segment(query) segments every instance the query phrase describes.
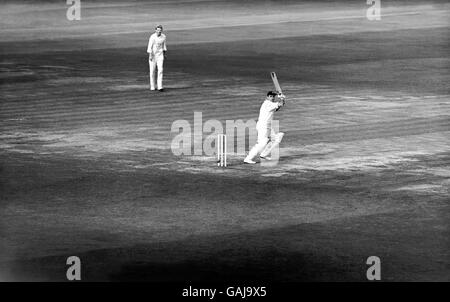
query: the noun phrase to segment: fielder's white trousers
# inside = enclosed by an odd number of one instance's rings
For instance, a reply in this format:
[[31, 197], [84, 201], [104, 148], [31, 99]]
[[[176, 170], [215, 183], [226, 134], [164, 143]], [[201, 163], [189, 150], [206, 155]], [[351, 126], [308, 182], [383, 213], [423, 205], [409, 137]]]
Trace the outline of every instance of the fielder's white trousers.
[[[152, 60], [149, 60], [150, 78], [150, 88], [151, 90], [155, 90], [155, 86], [157, 86], [157, 89], [163, 89], [163, 83], [162, 85], [163, 79], [163, 71], [164, 55], [162, 54], [160, 55], [155, 55]], [[155, 77], [156, 70], [156, 68], [158, 72], [157, 77]]]

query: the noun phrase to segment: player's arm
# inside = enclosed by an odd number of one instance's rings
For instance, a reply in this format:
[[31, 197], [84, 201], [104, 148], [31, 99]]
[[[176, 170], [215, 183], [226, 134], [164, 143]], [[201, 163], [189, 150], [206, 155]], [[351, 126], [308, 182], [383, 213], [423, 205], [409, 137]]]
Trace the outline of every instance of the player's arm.
[[163, 53], [165, 57], [166, 55], [167, 50], [166, 43], [166, 38], [167, 40], [166, 36], [164, 39], [163, 46]]
[[282, 107], [285, 105], [285, 100], [286, 98], [284, 94], [280, 93], [277, 96], [279, 100], [277, 103], [277, 107], [276, 111], [277, 111]]
[[149, 55], [149, 60], [152, 60], [153, 58], [153, 42], [154, 44], [153, 34], [149, 39], [147, 51]]

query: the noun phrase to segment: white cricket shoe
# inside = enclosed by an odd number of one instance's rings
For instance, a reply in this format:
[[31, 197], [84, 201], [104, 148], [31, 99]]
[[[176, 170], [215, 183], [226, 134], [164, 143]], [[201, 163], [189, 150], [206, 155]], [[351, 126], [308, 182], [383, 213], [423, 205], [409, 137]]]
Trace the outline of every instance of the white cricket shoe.
[[244, 159], [244, 163], [251, 164], [256, 164], [256, 162], [250, 159], [246, 158]]
[[269, 156], [260, 156], [261, 159], [268, 160], [269, 161], [273, 159]]

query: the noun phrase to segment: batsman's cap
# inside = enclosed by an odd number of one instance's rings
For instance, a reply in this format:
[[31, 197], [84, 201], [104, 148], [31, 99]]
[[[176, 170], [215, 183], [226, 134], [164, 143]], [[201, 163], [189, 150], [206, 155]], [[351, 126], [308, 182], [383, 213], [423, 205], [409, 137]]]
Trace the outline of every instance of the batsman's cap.
[[275, 96], [278, 94], [276, 92], [272, 91], [268, 91], [267, 96]]

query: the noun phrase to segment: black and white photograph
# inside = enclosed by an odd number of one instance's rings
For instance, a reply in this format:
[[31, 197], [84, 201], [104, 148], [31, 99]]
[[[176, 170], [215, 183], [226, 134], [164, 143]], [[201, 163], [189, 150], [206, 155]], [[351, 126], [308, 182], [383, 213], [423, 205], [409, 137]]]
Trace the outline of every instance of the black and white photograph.
[[[174, 297], [240, 298], [272, 296], [270, 284], [332, 283], [449, 282], [450, 274], [450, 3], [446, 0], [232, 0], [2, 0], [0, 10], [0, 282], [141, 282], [166, 285], [178, 283]], [[222, 286], [195, 286], [210, 283]]]

